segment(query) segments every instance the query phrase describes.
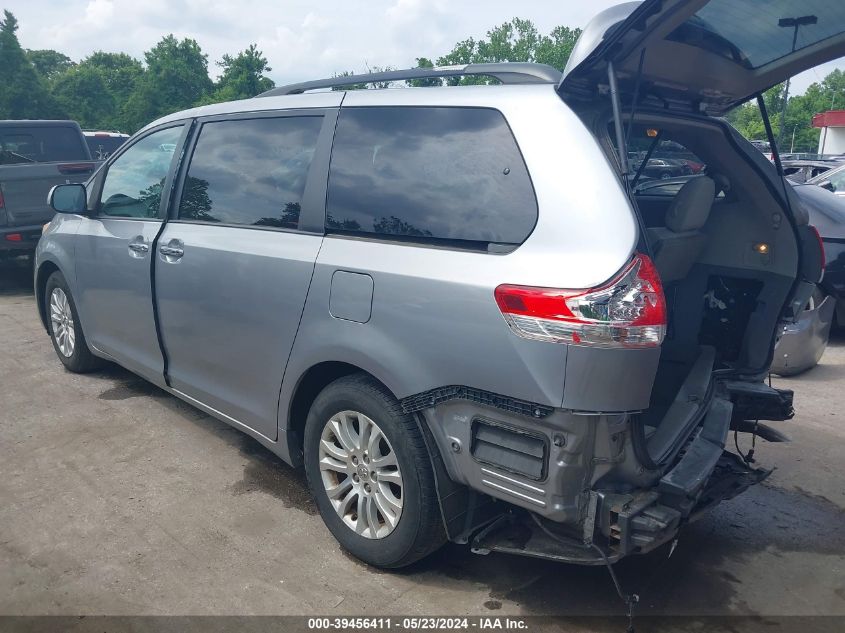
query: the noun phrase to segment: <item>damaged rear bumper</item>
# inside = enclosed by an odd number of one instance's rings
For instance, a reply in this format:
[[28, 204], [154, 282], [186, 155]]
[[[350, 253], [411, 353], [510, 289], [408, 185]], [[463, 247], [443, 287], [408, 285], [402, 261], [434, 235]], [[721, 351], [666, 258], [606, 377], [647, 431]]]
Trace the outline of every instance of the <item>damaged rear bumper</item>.
[[633, 443], [638, 420], [628, 413], [577, 413], [561, 410], [527, 414], [460, 400], [438, 403], [422, 412], [427, 441], [433, 455], [441, 509], [449, 539], [461, 543], [470, 542], [476, 552], [500, 551], [581, 564], [596, 564], [650, 551], [673, 539], [682, 525], [717, 503], [734, 496], [768, 476], [769, 471], [752, 467], [724, 448], [731, 429], [744, 432], [749, 419], [755, 432], [765, 429], [758, 420], [786, 420], [792, 416], [792, 394], [757, 382], [712, 378], [709, 370], [700, 389], [681, 392], [695, 410], [682, 419], [684, 439], [675, 443], [669, 457], [660, 465], [644, 466]]
[[502, 552], [547, 559], [574, 564], [601, 565], [614, 562], [631, 553], [646, 553], [673, 539], [683, 523], [694, 520], [708, 509], [725, 500], [731, 499], [751, 486], [764, 480], [772, 470], [749, 468], [737, 455], [722, 450], [709, 477], [699, 490], [694, 502], [685, 494], [655, 490], [628, 495], [593, 492], [591, 498], [591, 511], [595, 513], [597, 534], [602, 534], [601, 523], [605, 524], [610, 537], [588, 540], [557, 529], [557, 525], [550, 522], [540, 522], [521, 510], [502, 515], [477, 534], [471, 542], [474, 553]]
[[704, 512], [722, 501], [732, 498], [765, 479], [772, 471], [753, 467], [737, 455], [726, 450], [725, 443], [731, 428], [749, 416], [788, 419], [792, 415], [791, 392], [782, 392], [760, 384], [722, 380], [714, 388], [701, 422], [691, 435], [670, 467], [650, 485], [627, 490], [598, 485], [589, 491], [579, 530], [518, 511], [507, 513], [478, 533], [472, 543], [473, 550], [479, 553], [498, 551], [547, 558], [564, 562], [591, 565], [614, 561], [631, 554], [648, 552], [675, 538], [682, 525], [696, 519]]

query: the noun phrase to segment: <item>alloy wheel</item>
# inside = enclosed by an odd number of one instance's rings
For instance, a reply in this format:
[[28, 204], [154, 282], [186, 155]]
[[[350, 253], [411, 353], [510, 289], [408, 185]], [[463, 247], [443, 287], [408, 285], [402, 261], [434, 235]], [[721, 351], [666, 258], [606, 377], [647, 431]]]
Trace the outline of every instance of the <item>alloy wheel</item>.
[[52, 290], [50, 301], [50, 315], [52, 326], [53, 337], [59, 350], [64, 356], [69, 358], [73, 355], [75, 347], [75, 330], [73, 317], [68, 298], [62, 289], [57, 287]]
[[325, 425], [321, 434], [319, 449], [319, 465], [322, 483], [334, 509], [346, 525], [360, 536], [371, 539], [379, 539], [388, 536], [396, 527], [401, 517], [403, 502], [403, 481], [396, 454], [379, 426], [370, 418], [359, 412], [346, 410], [335, 414]]

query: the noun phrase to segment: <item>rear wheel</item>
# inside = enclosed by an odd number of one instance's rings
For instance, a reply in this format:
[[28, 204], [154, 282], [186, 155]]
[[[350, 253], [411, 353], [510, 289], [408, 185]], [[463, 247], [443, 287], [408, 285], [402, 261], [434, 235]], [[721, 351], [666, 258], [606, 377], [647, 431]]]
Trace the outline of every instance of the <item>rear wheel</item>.
[[90, 371], [102, 366], [103, 361], [93, 355], [88, 347], [71, 293], [63, 276], [60, 272], [56, 271], [47, 280], [45, 291], [45, 302], [48, 318], [48, 326], [54, 348], [60, 360], [68, 370], [77, 373], [82, 373]]
[[306, 474], [322, 518], [333, 535], [346, 550], [363, 561], [379, 567], [396, 568], [408, 565], [437, 549], [445, 540], [430, 458], [416, 421], [412, 415], [404, 414], [395, 398], [379, 383], [367, 375], [358, 374], [341, 378], [327, 386], [315, 399], [306, 422], [304, 448]]

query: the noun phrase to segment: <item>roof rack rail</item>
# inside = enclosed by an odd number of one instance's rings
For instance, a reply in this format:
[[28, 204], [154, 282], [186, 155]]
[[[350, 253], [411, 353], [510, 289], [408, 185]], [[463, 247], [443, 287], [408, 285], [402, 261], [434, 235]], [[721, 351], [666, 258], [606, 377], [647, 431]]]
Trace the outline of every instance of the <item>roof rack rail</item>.
[[338, 87], [363, 83], [385, 82], [418, 79], [466, 76], [487, 76], [495, 78], [504, 84], [560, 83], [561, 72], [547, 64], [515, 62], [503, 62], [501, 63], [483, 63], [425, 68], [419, 68], [344, 76], [309, 81], [277, 87], [258, 95], [260, 97], [300, 94], [309, 90]]

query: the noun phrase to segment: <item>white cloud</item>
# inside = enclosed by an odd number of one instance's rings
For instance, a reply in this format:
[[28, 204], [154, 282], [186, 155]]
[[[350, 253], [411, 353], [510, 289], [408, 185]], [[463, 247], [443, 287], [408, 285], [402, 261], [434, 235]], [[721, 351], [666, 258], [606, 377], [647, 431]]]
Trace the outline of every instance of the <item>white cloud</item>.
[[[54, 48], [77, 60], [97, 50], [125, 52], [142, 60], [143, 53], [168, 33], [196, 39], [208, 55], [211, 74], [219, 69], [213, 64], [226, 53], [233, 54], [256, 42], [273, 68], [271, 76], [279, 84], [332, 75], [343, 70], [363, 71], [369, 66], [412, 67], [417, 56], [435, 58], [448, 52], [453, 44], [468, 37], [483, 37], [489, 29], [516, 16], [532, 19], [542, 33], [560, 24], [582, 28], [593, 14], [617, 0], [594, 0], [590, 2], [550, 2], [546, 0], [523, 0], [516, 5], [510, 0], [487, 0], [483, 3], [453, 0], [370, 0], [361, 3], [344, 0], [250, 0], [71, 0], [6, 0], [5, 6], [17, 16], [20, 24], [19, 36], [25, 48]], [[837, 66], [843, 66], [842, 61], [797, 76], [792, 84], [796, 94]]]
[[86, 5], [84, 23], [97, 27], [104, 27], [112, 17], [114, 12], [114, 6], [111, 0], [93, 0]]

